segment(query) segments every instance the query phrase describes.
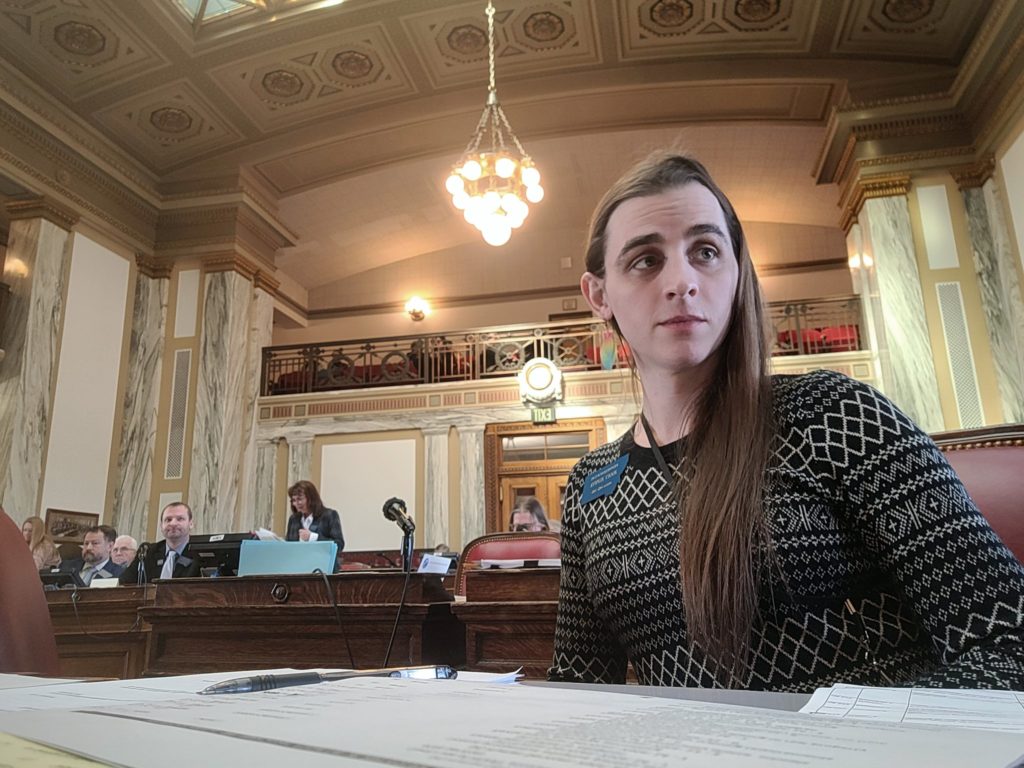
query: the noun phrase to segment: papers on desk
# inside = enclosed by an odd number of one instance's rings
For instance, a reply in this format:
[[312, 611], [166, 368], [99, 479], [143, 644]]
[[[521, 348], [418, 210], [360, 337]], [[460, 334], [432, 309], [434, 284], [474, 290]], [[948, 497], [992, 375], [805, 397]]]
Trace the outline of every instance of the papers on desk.
[[545, 559], [534, 559], [530, 560], [516, 559], [483, 559], [478, 562], [481, 569], [496, 568], [505, 569], [531, 567], [541, 567], [560, 568], [561, 562], [559, 558], [547, 558]]
[[905, 688], [880, 688], [840, 684], [829, 688], [818, 689], [800, 712], [834, 718], [852, 718], [880, 722], [1004, 731], [1024, 734], [1024, 693], [1011, 691]]
[[15, 689], [54, 685], [65, 683], [81, 682], [73, 679], [51, 678], [39, 677], [23, 675], [0, 673], [0, 691]]
[[[226, 696], [196, 696], [81, 711], [0, 712], [0, 730], [124, 766], [180, 767], [182, 753], [202, 764], [240, 764], [273, 768], [290, 763], [304, 767], [404, 765], [408, 768], [458, 768], [481, 765], [562, 768], [600, 765], [604, 768], [653, 768], [684, 763], [689, 766], [855, 766], [1009, 766], [1024, 753], [1024, 735], [813, 717], [792, 713], [681, 700], [542, 686], [498, 686], [468, 682], [363, 678], [328, 684]], [[310, 722], [332, 722], [331, 728], [309, 728]]]

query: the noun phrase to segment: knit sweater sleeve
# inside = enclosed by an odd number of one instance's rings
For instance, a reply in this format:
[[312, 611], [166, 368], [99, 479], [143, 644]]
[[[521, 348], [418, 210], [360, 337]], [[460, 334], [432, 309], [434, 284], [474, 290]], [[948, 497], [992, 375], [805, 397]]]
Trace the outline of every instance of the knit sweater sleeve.
[[585, 475], [583, 468], [585, 459], [573, 471], [567, 485], [562, 514], [561, 577], [553, 662], [548, 674], [549, 680], [594, 683], [623, 683], [625, 679], [627, 661], [625, 652], [611, 635], [595, 608], [587, 585], [586, 558], [583, 540], [584, 512], [580, 499]]
[[824, 408], [808, 436], [822, 464], [832, 468], [831, 482], [847, 508], [848, 522], [894, 586], [903, 601], [917, 613], [941, 665], [913, 684], [927, 687], [1024, 689], [1024, 568], [992, 530], [933, 441], [887, 399], [871, 387], [837, 374], [818, 375]]

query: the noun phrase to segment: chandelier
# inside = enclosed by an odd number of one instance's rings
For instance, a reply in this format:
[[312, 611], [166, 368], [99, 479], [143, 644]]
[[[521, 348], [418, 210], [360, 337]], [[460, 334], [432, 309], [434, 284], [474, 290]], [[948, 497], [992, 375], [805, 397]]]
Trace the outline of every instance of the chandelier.
[[529, 203], [540, 203], [545, 193], [540, 184], [540, 174], [511, 128], [498, 100], [495, 82], [494, 27], [494, 8], [490, 0], [487, 5], [489, 58], [489, 83], [486, 104], [473, 136], [445, 184], [455, 208], [463, 211], [465, 219], [479, 229], [488, 245], [501, 246], [508, 242], [513, 230], [521, 226], [529, 213]]

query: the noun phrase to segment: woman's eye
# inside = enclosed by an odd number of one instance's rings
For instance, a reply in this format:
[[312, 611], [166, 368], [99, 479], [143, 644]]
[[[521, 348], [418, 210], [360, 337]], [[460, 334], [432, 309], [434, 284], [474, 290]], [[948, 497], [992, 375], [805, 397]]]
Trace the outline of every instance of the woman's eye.
[[703, 246], [697, 249], [696, 254], [698, 259], [705, 262], [713, 261], [714, 259], [718, 257], [718, 250], [709, 246]]
[[648, 270], [657, 264], [657, 255], [652, 253], [645, 253], [636, 258], [631, 264], [631, 269]]

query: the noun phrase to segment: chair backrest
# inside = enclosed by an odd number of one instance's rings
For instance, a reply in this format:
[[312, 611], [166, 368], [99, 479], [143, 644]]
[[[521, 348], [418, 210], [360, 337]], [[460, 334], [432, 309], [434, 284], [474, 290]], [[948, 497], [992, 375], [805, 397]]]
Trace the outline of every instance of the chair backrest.
[[17, 525], [5, 513], [0, 512], [0, 614], [0, 673], [29, 673], [53, 676], [60, 674], [55, 638], [43, 589], [33, 558]]
[[466, 570], [477, 566], [482, 559], [508, 560], [532, 560], [561, 558], [561, 539], [559, 534], [552, 532], [502, 532], [483, 535], [473, 540], [465, 547], [459, 559], [456, 575], [455, 595], [465, 595]]
[[1003, 426], [938, 434], [933, 437], [960, 478], [972, 499], [995, 531], [1018, 559], [1024, 561], [1024, 425], [1007, 425]]

